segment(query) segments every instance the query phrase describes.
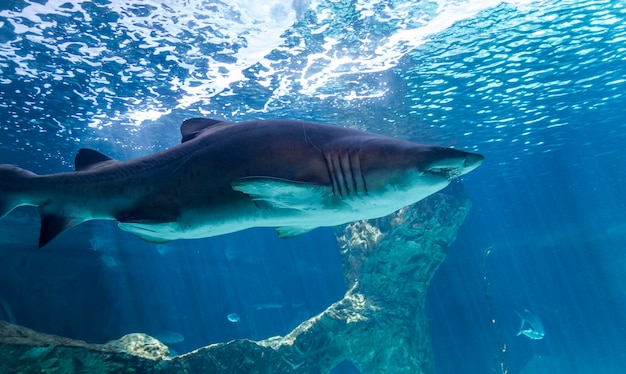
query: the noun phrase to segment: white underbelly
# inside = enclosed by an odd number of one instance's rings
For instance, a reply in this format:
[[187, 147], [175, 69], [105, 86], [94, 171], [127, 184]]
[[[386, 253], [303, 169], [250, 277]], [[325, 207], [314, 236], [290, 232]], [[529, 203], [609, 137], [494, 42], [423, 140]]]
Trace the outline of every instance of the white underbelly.
[[263, 202], [254, 203], [249, 199], [234, 201], [217, 209], [182, 209], [183, 213], [178, 221], [165, 223], [119, 223], [120, 228], [133, 233], [147, 240], [158, 242], [180, 239], [195, 239], [216, 236], [235, 232], [255, 227], [291, 228], [303, 232], [319, 227], [329, 227], [360, 220], [378, 218], [388, 215], [406, 206], [416, 202], [444, 187], [448, 183], [440, 183], [422, 187], [417, 190], [400, 192], [391, 189], [377, 196], [372, 195], [356, 196], [346, 199], [326, 199], [320, 204], [314, 204], [304, 200], [298, 200], [298, 204], [293, 204], [286, 208], [273, 205], [265, 206]]
[[193, 239], [211, 237], [235, 232], [255, 227], [298, 227], [312, 229], [318, 227], [329, 227], [364, 219], [378, 218], [389, 214], [402, 207], [395, 204], [387, 204], [380, 206], [374, 206], [370, 205], [361, 207], [345, 206], [330, 208], [321, 208], [307, 210], [285, 209], [256, 209], [243, 212], [231, 211], [225, 214], [216, 214], [212, 212], [203, 215], [198, 213], [183, 215], [179, 221], [166, 223], [119, 223], [119, 227], [124, 230], [135, 234], [148, 240], [153, 239], [161, 239], [165, 241], [180, 239]]

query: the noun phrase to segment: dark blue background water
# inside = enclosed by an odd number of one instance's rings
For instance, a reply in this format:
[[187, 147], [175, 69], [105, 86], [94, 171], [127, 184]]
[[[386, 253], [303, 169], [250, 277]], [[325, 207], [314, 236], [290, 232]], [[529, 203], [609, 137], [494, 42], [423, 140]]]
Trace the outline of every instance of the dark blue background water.
[[[233, 6], [199, 3], [206, 17], [183, 13], [169, 2], [126, 5], [105, 1], [28, 3], [15, 0], [0, 7], [0, 159], [44, 174], [70, 170], [74, 151], [88, 145], [124, 160], [163, 149], [179, 142], [178, 127], [183, 118], [202, 115], [232, 120], [275, 117], [308, 119], [364, 129], [418, 141], [479, 151], [487, 161], [463, 180], [474, 206], [430, 287], [427, 304], [437, 368], [439, 373], [560, 373], [619, 373], [626, 364], [626, 252], [626, 201], [624, 197], [626, 128], [626, 9], [621, 1], [557, 1], [493, 3], [472, 14], [478, 3], [464, 2], [455, 16], [446, 13], [454, 4], [367, 3], [373, 13], [348, 1], [324, 4], [297, 2], [289, 9], [294, 18], [279, 34], [280, 42], [255, 61], [244, 53], [262, 42], [251, 28], [232, 36], [227, 30], [242, 26], [250, 15]], [[256, 230], [204, 240], [177, 242], [163, 246], [144, 243], [106, 223], [87, 224], [64, 235], [46, 252], [34, 251], [39, 224], [33, 211], [21, 210], [2, 220], [2, 265], [0, 297], [9, 305], [18, 323], [44, 331], [92, 341], [105, 341], [133, 331], [180, 334], [185, 340], [170, 345], [179, 352], [235, 338], [261, 339], [286, 332], [342, 297], [345, 291], [333, 232], [325, 228], [290, 241], [278, 240], [272, 230]], [[515, 310], [530, 309], [542, 319], [547, 333], [541, 341], [516, 335], [520, 322]], [[404, 30], [426, 25], [438, 30], [432, 34], [417, 32], [398, 45], [389, 42]], [[454, 25], [437, 28], [437, 16], [455, 17], [466, 12]], [[285, 18], [274, 3], [275, 24]], [[228, 313], [238, 313], [240, 322], [228, 322]], [[372, 60], [387, 58], [376, 67]]]

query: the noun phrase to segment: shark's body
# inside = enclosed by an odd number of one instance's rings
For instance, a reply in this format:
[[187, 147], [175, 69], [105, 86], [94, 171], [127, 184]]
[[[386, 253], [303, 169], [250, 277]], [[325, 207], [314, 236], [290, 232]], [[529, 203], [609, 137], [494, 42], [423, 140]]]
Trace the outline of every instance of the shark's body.
[[236, 124], [207, 119], [190, 119], [181, 126], [182, 144], [152, 155], [124, 162], [116, 161], [96, 151], [81, 148], [75, 159], [76, 172], [45, 175], [37, 175], [11, 165], [0, 165], [0, 218], [19, 205], [36, 206], [42, 219], [39, 246], [43, 246], [66, 229], [85, 221], [98, 219], [117, 220], [121, 228], [151, 242], [165, 242], [177, 239], [209, 237], [255, 227], [277, 227], [280, 235], [286, 237], [294, 236], [320, 226], [332, 226], [361, 219], [381, 217], [423, 198], [445, 187], [451, 179], [472, 170], [482, 162], [483, 156], [448, 148], [426, 146], [357, 130], [300, 121], [282, 120], [253, 121]]

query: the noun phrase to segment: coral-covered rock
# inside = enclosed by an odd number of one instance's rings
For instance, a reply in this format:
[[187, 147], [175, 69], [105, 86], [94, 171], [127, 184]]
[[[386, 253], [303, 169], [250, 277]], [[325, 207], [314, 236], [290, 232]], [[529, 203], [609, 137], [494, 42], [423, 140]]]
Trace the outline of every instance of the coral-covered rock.
[[107, 346], [116, 350], [128, 353], [135, 356], [155, 360], [167, 358], [169, 357], [169, 351], [168, 347], [155, 338], [142, 333], [131, 333], [133, 334], [128, 334], [119, 339], [107, 343], [106, 346]]

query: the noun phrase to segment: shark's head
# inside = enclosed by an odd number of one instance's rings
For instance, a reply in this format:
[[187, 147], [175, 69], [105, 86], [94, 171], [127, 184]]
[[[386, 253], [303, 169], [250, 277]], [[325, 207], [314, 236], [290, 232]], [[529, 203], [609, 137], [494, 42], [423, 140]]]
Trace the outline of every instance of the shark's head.
[[420, 145], [395, 139], [383, 138], [373, 138], [361, 143], [359, 154], [360, 168], [369, 194], [385, 196], [386, 199], [397, 200], [403, 206], [418, 201], [448, 185], [451, 180], [469, 172], [479, 166], [485, 158], [481, 155], [450, 148]]

